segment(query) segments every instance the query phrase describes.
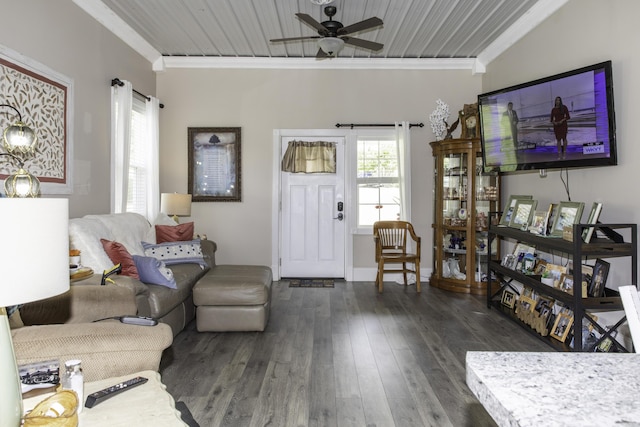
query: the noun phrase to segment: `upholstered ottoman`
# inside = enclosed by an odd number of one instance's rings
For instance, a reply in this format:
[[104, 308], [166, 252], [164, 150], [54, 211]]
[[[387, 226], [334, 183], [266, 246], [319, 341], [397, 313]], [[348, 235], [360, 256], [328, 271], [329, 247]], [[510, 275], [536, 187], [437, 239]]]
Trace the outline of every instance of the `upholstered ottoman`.
[[193, 298], [196, 309], [196, 320], [197, 330], [201, 332], [213, 331], [217, 332], [234, 331], [263, 331], [268, 323], [270, 307], [272, 273], [270, 267], [260, 266], [232, 265], [217, 265], [204, 275], [193, 288]]

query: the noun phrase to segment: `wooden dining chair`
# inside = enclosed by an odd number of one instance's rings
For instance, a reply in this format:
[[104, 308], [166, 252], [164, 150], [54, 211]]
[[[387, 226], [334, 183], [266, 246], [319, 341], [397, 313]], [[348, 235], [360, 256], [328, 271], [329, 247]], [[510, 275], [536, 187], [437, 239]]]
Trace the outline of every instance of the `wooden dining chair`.
[[[383, 279], [384, 273], [393, 272], [403, 272], [404, 284], [408, 286], [407, 273], [414, 273], [416, 280], [416, 289], [418, 293], [421, 292], [420, 278], [420, 254], [421, 238], [416, 235], [411, 223], [404, 221], [379, 221], [374, 223], [373, 229], [376, 255], [376, 261], [378, 266], [377, 271], [376, 284], [380, 294], [383, 290]], [[411, 238], [415, 246], [415, 253], [407, 252], [411, 249], [408, 238]], [[387, 269], [387, 264], [401, 264], [401, 268]], [[409, 268], [408, 265], [413, 264], [414, 269]]]

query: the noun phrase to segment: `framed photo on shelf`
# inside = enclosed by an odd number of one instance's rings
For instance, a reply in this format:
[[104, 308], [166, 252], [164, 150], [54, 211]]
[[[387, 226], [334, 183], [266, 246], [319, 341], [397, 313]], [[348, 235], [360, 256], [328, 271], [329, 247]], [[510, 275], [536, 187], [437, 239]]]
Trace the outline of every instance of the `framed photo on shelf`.
[[517, 300], [516, 293], [507, 289], [504, 289], [503, 291], [501, 304], [511, 309], [513, 309]]
[[[603, 205], [602, 203], [598, 202], [594, 202], [590, 211], [589, 216], [585, 224], [597, 224]], [[595, 229], [594, 227], [590, 227], [584, 229], [582, 233], [582, 238], [585, 243], [589, 243], [591, 239], [593, 233]]]
[[567, 312], [560, 312], [556, 317], [554, 325], [551, 330], [550, 336], [556, 339], [561, 342], [565, 342], [566, 339], [569, 333], [574, 320], [572, 314]]
[[559, 285], [562, 278], [562, 275], [566, 274], [567, 270], [565, 266], [555, 264], [547, 263], [545, 270], [545, 272], [548, 272], [553, 279], [553, 286], [557, 288]]
[[535, 275], [541, 275], [545, 272], [547, 264], [547, 261], [543, 259], [539, 259], [536, 264], [533, 273]]
[[553, 225], [553, 224], [555, 220], [555, 216], [557, 215], [558, 208], [558, 204], [556, 203], [551, 203], [549, 206], [548, 211], [548, 215], [546, 229], [545, 235], [550, 236], [552, 231]]
[[537, 201], [532, 199], [522, 199], [517, 201], [514, 210], [511, 216], [509, 226], [513, 228], [524, 229], [530, 224], [531, 218], [535, 209], [537, 205]]
[[584, 202], [560, 202], [557, 214], [554, 219], [551, 236], [562, 237], [564, 227], [570, 227], [574, 224], [580, 222], [584, 206]]
[[519, 308], [524, 312], [533, 312], [537, 304], [536, 300], [528, 296], [521, 296], [519, 300]]
[[523, 199], [531, 199], [534, 197], [530, 195], [511, 195], [508, 200], [502, 213], [499, 223], [499, 225], [505, 226], [509, 226], [510, 221], [518, 200]]
[[563, 291], [568, 293], [573, 294], [574, 280], [572, 275], [564, 273], [561, 277], [559, 283], [559, 288]]
[[592, 297], [600, 297], [604, 294], [604, 290], [609, 272], [610, 267], [609, 263], [601, 259], [597, 259], [595, 264], [593, 270], [591, 281], [589, 288], [588, 295]]
[[534, 234], [545, 235], [547, 227], [547, 223], [549, 212], [542, 210], [535, 210], [533, 214], [530, 227], [529, 226], [529, 231]]

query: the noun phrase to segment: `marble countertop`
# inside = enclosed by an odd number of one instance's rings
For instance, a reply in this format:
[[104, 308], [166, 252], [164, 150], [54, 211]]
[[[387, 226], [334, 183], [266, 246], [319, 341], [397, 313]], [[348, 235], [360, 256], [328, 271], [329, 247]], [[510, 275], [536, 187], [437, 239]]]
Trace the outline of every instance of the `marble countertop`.
[[468, 386], [499, 426], [610, 426], [640, 426], [640, 354], [601, 353], [468, 352], [466, 356], [466, 380]]

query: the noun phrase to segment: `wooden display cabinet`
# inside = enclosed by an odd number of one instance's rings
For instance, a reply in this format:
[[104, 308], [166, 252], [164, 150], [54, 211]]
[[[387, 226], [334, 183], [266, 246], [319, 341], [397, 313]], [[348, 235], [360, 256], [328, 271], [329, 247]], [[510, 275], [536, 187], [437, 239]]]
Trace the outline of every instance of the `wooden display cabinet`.
[[[500, 177], [494, 173], [489, 174], [483, 173], [481, 149], [479, 139], [450, 139], [430, 143], [435, 161], [434, 174], [434, 221], [433, 272], [429, 282], [431, 286], [452, 291], [483, 295], [487, 293], [487, 254], [489, 249], [488, 236], [489, 218], [496, 217], [490, 212], [497, 212], [500, 208]], [[495, 244], [491, 254], [497, 255]]]

